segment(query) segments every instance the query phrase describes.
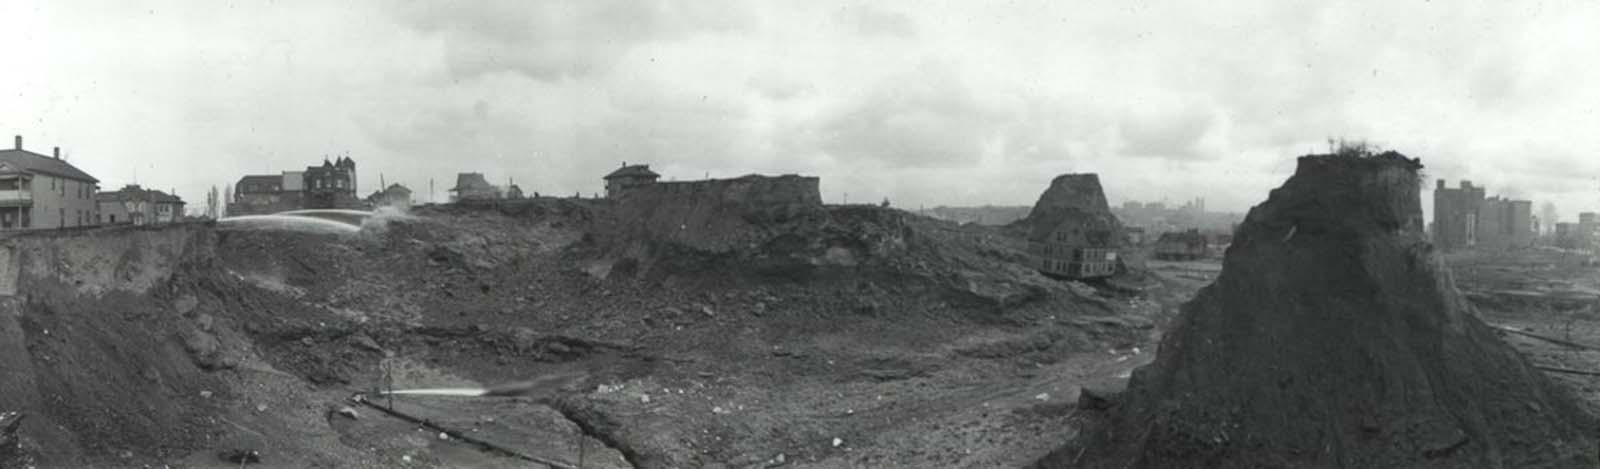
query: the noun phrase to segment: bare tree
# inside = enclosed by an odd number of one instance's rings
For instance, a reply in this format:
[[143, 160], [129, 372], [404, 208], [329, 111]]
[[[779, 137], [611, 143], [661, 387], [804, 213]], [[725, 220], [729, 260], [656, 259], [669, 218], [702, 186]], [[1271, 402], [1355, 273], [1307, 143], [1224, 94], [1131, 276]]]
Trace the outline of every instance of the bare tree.
[[210, 188], [207, 194], [205, 211], [204, 216], [211, 219], [215, 219], [219, 218], [220, 212], [220, 206], [219, 208], [220, 198], [218, 188], [214, 185], [210, 187]]
[[233, 186], [230, 184], [224, 185], [222, 206], [218, 217], [223, 217], [227, 216], [227, 204], [233, 200]]

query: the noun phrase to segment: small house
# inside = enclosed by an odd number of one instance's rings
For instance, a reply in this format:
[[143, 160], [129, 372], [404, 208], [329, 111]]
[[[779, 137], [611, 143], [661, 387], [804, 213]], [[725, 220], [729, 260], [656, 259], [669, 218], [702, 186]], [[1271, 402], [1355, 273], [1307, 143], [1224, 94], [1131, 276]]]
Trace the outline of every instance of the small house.
[[607, 198], [612, 199], [620, 197], [628, 191], [635, 188], [654, 184], [660, 176], [656, 173], [650, 170], [649, 165], [628, 165], [624, 162], [622, 167], [604, 176]]
[[1115, 274], [1119, 265], [1118, 250], [1119, 233], [1118, 224], [1107, 215], [1097, 216], [1075, 211], [1059, 211], [1035, 221], [1029, 240], [1029, 252], [1034, 268], [1048, 275], [1077, 279], [1109, 277]]
[[1208, 245], [1207, 240], [1197, 229], [1190, 229], [1186, 231], [1163, 233], [1157, 240], [1155, 250], [1155, 258], [1162, 260], [1180, 261], [1200, 259], [1206, 257]]

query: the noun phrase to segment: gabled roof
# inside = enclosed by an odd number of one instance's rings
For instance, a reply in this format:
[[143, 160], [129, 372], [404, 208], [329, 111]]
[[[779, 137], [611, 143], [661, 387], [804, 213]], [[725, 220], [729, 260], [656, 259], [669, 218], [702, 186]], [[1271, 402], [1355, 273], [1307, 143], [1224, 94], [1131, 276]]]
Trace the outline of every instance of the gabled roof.
[[8, 150], [0, 150], [0, 162], [10, 166], [20, 172], [44, 174], [93, 183], [99, 183], [97, 179], [63, 160], [58, 159], [24, 150], [12, 149]]
[[1073, 208], [1056, 208], [1044, 211], [1027, 219], [1031, 225], [1029, 237], [1030, 241], [1050, 241], [1057, 232], [1066, 231], [1072, 234], [1076, 240], [1094, 245], [1109, 245], [1115, 242], [1113, 233], [1120, 230], [1119, 222], [1110, 214], [1092, 214]]
[[185, 204], [180, 197], [157, 190], [144, 189], [137, 185], [129, 185], [115, 191], [103, 191], [96, 194], [95, 198], [97, 202], [144, 201], [159, 203]]
[[448, 189], [449, 191], [478, 190], [493, 190], [494, 188], [484, 177], [481, 173], [459, 173], [457, 182], [455, 187]]
[[659, 174], [655, 173], [649, 169], [649, 165], [631, 165], [622, 167], [603, 177], [603, 179], [607, 180], [616, 178], [627, 177], [659, 178]]

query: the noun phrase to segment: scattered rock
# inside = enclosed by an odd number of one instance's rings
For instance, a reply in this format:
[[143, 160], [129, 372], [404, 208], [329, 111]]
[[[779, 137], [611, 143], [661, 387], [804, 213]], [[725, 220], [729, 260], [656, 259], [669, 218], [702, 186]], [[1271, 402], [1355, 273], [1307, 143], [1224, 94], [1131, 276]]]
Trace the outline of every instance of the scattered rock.
[[837, 437], [836, 437], [832, 439], [832, 446], [834, 447], [838, 447], [842, 445], [843, 444], [843, 440]]
[[363, 333], [359, 333], [352, 335], [349, 339], [354, 346], [371, 351], [382, 353], [384, 350], [375, 340]]
[[195, 309], [198, 304], [198, 299], [192, 294], [186, 294], [173, 302], [174, 309], [181, 315], [186, 315]]
[[0, 413], [0, 463], [4, 463], [17, 456], [20, 440], [17, 432], [26, 414], [11, 411]]
[[199, 397], [208, 399], [213, 396], [213, 392], [209, 390], [203, 390], [199, 392]]
[[355, 420], [359, 418], [359, 414], [354, 408], [347, 406], [342, 406], [336, 410], [336, 414], [346, 417], [352, 420]]
[[219, 451], [218, 456], [221, 460], [231, 463], [238, 464], [256, 464], [262, 462], [262, 457], [258, 451], [235, 448]]
[[1116, 402], [1114, 393], [1095, 391], [1088, 388], [1083, 388], [1080, 392], [1077, 406], [1079, 409], [1092, 410], [1104, 410], [1115, 406]]

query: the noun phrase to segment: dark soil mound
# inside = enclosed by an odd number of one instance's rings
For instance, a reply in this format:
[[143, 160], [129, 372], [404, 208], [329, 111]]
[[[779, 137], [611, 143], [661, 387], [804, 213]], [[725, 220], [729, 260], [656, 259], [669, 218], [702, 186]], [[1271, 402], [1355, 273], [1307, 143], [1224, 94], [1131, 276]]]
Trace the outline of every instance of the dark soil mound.
[[1180, 318], [1163, 340], [1157, 359], [1134, 374], [1129, 389], [1099, 430], [1041, 460], [1043, 467], [1450, 467], [1594, 467], [1596, 422], [1485, 325], [1457, 291], [1448, 272], [1421, 232], [1418, 163], [1392, 152], [1374, 156], [1322, 155], [1301, 157], [1295, 175], [1252, 211], [1239, 228], [1218, 279], [1184, 307]]

